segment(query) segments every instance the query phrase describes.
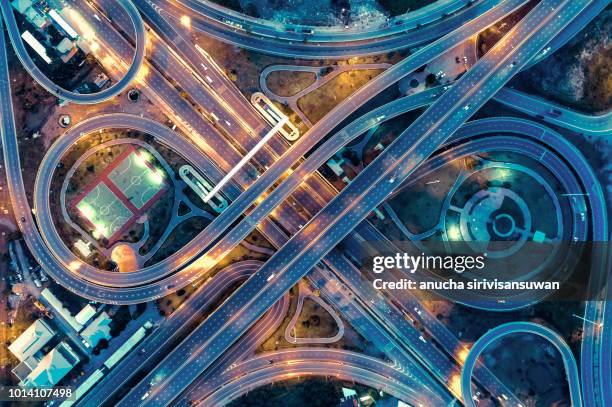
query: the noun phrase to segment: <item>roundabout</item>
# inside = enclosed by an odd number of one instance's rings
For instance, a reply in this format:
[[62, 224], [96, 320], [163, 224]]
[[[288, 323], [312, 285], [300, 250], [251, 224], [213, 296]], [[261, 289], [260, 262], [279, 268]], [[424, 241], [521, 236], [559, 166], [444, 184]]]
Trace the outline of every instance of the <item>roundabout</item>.
[[[486, 191], [477, 186], [464, 199], [465, 203], [453, 206], [450, 201], [463, 182], [450, 182], [450, 192], [441, 208], [452, 208], [449, 215], [432, 221], [431, 230], [409, 231], [396, 214], [390, 213], [405, 239], [411, 239], [420, 252], [426, 249], [428, 243], [439, 249], [440, 241], [446, 245], [446, 250], [454, 249], [462, 253], [466, 250], [471, 252], [492, 254], [487, 262], [494, 261], [496, 254], [491, 251], [499, 248], [499, 260], [505, 262], [506, 254], [523, 244], [529, 256], [518, 256], [518, 261], [523, 262], [538, 254], [539, 260], [529, 266], [516, 268], [524, 271], [512, 277], [519, 280], [552, 278], [555, 282], [563, 280], [563, 276], [571, 273], [579, 255], [581, 244], [577, 244], [574, 252], [560, 247], [572, 247], [576, 243], [588, 240], [593, 234], [598, 235], [606, 225], [595, 220], [605, 216], [605, 207], [601, 190], [592, 172], [574, 147], [552, 131], [536, 123], [521, 119], [509, 118], [475, 120], [463, 126], [445, 148], [446, 153], [431, 157], [414, 175], [413, 179], [390, 195], [395, 198], [404, 189], [426, 180], [436, 179], [436, 171], [455, 159], [468, 156], [469, 152], [489, 155], [495, 151], [512, 152], [535, 160], [546, 168], [562, 186], [562, 193], [547, 184], [541, 176], [542, 172], [535, 173], [531, 170], [529, 175], [543, 191], [536, 194], [539, 200], [544, 196], [550, 197], [549, 209], [536, 216], [513, 194], [500, 194], [504, 187], [489, 186]], [[499, 298], [483, 293], [465, 298], [456, 298], [456, 292], [440, 293], [468, 306], [497, 311], [508, 311], [528, 306], [545, 298], [547, 293], [534, 294], [517, 292], [510, 296], [506, 294]], [[548, 238], [542, 238], [542, 234], [533, 229], [526, 240], [523, 233], [517, 233], [525, 225], [524, 220], [549, 224]], [[525, 174], [525, 168], [521, 166], [501, 165], [485, 160], [485, 165], [479, 166], [477, 170], [505, 171], [506, 177], [512, 174], [507, 171], [520, 169]], [[480, 201], [487, 202], [487, 211], [480, 210], [479, 217], [465, 215], [472, 214]], [[497, 210], [503, 196], [507, 201], [509, 196], [511, 205], [502, 211]], [[499, 272], [508, 280], [503, 262]], [[478, 137], [491, 132], [500, 134], [484, 138]], [[488, 239], [480, 240], [474, 239], [482, 234]], [[552, 251], [540, 251], [547, 246], [552, 247]], [[468, 175], [458, 177], [463, 180], [468, 179]], [[461, 212], [466, 212], [461, 223]], [[508, 231], [513, 229], [514, 233], [508, 236]], [[591, 222], [587, 222], [589, 210]], [[557, 269], [554, 264], [564, 265]], [[549, 275], [542, 274], [547, 268]], [[497, 235], [496, 228], [503, 236]]]

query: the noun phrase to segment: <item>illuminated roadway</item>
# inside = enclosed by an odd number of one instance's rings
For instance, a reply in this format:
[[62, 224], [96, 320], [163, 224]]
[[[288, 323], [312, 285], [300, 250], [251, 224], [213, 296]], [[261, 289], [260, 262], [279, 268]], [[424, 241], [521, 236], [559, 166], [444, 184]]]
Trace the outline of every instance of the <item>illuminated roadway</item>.
[[[564, 139], [538, 124], [515, 118], [495, 118], [468, 123], [458, 130], [453, 140], [472, 138], [476, 135], [493, 132], [506, 133], [515, 133], [544, 141], [543, 145], [515, 137], [490, 136], [484, 139], [464, 143], [450, 150], [445, 149], [443, 153], [428, 161], [415, 172], [412, 182], [423, 178], [427, 173], [456, 159], [460, 156], [491, 151], [514, 151], [520, 154], [525, 154], [542, 163], [562, 182], [565, 190], [573, 193], [583, 191], [576, 182], [570, 169], [562, 164], [557, 156], [546, 152], [546, 141], [553, 145], [557, 144], [563, 157], [571, 161], [585, 162], [584, 157], [576, 153]], [[384, 319], [386, 325], [401, 331], [403, 323], [401, 316], [395, 316], [391, 306], [377, 300], [377, 295], [369, 284], [364, 283], [359, 270], [345, 267], [334, 277], [352, 286], [357, 300], [369, 300], [366, 309], [376, 312], [380, 310], [379, 318]], [[428, 327], [432, 333], [435, 341], [442, 340], [441, 344], [451, 357], [456, 358], [456, 352], [462, 348], [459, 341], [445, 329], [439, 321], [434, 319], [429, 321]], [[354, 230], [366, 241], [379, 241], [385, 237], [364, 222]], [[579, 215], [580, 210], [575, 210], [574, 215], [574, 223], [581, 225], [572, 236], [584, 241], [586, 225]], [[484, 376], [478, 380], [493, 394], [508, 394], [507, 390], [494, 390], [500, 384], [490, 381], [494, 378]], [[426, 345], [414, 337], [408, 341], [411, 349], [418, 351]], [[412, 297], [404, 308], [405, 312], [412, 313], [415, 307], [422, 308]], [[586, 191], [595, 197], [601, 194], [596, 185]], [[431, 365], [436, 369], [443, 369], [446, 362], [439, 360]], [[392, 298], [398, 295], [411, 296], [403, 291], [397, 292], [389, 292]], [[429, 362], [436, 360], [431, 354], [422, 362], [427, 366]], [[497, 302], [494, 302], [485, 309], [498, 309]], [[399, 335], [410, 338], [410, 331]], [[521, 302], [519, 308], [527, 305], [531, 302]], [[502, 309], [512, 309], [505, 302]], [[453, 373], [447, 372], [441, 377], [449, 377]], [[587, 175], [586, 181], [589, 188], [591, 180]], [[422, 319], [422, 314], [412, 316], [417, 319]], [[397, 252], [397, 248], [393, 247], [389, 252]], [[595, 210], [595, 219], [600, 211]], [[484, 304], [478, 305], [484, 309]], [[576, 165], [577, 169], [582, 165]], [[405, 300], [399, 303], [405, 304]]]
[[[415, 172], [413, 181], [421, 178], [431, 171], [453, 160], [447, 156], [452, 152], [453, 156], [478, 153], [497, 150], [512, 151], [529, 156], [545, 165], [563, 184], [566, 191], [576, 193], [586, 192], [589, 197], [590, 211], [596, 239], [605, 234], [607, 221], [604, 196], [597, 180], [585, 159], [572, 144], [555, 132], [537, 123], [515, 118], [493, 118], [474, 121], [465, 125], [454, 134], [453, 141], [471, 139], [480, 134], [495, 133], [516, 133], [514, 137], [502, 136], [488, 137], [457, 146], [452, 150], [446, 150], [428, 161]], [[461, 345], [454, 336], [438, 321], [424, 310], [423, 312], [412, 316], [425, 324], [435, 340], [441, 344], [452, 356]], [[402, 304], [405, 311], [411, 313], [415, 307], [421, 308], [420, 304], [409, 293], [392, 291], [388, 294]], [[355, 229], [366, 241], [377, 241], [382, 237], [370, 233], [363, 223]], [[557, 159], [557, 154], [567, 160], [579, 175], [584, 190], [573, 180], [574, 176], [569, 168]], [[520, 308], [534, 301], [510, 302], [502, 304], [504, 310]], [[485, 307], [483, 302], [479, 307], [494, 311], [500, 306], [494, 302]], [[587, 364], [592, 367], [591, 353], [583, 352], [583, 358], [590, 360]], [[574, 222], [580, 222], [580, 217], [576, 216], [580, 209], [575, 209]], [[349, 278], [350, 273], [345, 272], [337, 278]], [[358, 298], [372, 298], [372, 295], [359, 295]], [[585, 328], [598, 325], [585, 322]], [[360, 284], [360, 280], [353, 277], [354, 284]], [[576, 235], [580, 240], [584, 240], [585, 235]], [[547, 152], [547, 148], [552, 148], [554, 154]], [[478, 378], [479, 383], [485, 383], [482, 379]]]
[[[233, 220], [238, 218], [241, 214], [299, 158], [303, 155], [327, 133], [333, 126], [331, 117], [337, 120], [347, 116], [368, 100], [370, 96], [364, 89], [377, 92], [387, 87], [408, 73], [439, 54], [449, 46], [469, 37], [513, 10], [520, 5], [521, 1], [510, 1], [464, 26], [453, 37], [449, 35], [422, 49], [407, 59], [409, 62], [402, 62], [381, 74], [374, 80], [351, 96], [348, 101], [340, 105], [307, 133], [296, 143], [271, 167], [242, 194], [193, 241], [207, 242], [214, 241], [210, 238], [219, 235]], [[93, 290], [80, 290], [83, 295], [114, 302], [136, 302], [159, 297], [165, 292], [179, 288], [200, 272], [199, 268], [190, 268], [191, 272], [188, 277], [184, 273], [165, 283], [165, 289], [151, 289], [143, 288], [122, 290], [127, 294], [114, 294], [119, 290], [114, 290], [100, 295], [96, 293], [104, 289], [97, 287]], [[207, 174], [214, 174], [214, 170], [209, 168]], [[42, 262], [43, 266], [48, 263]]]
[[256, 387], [270, 383], [300, 376], [334, 376], [345, 380], [356, 381], [375, 389], [379, 389], [413, 405], [418, 405], [420, 398], [420, 394], [410, 386], [406, 374], [392, 364], [376, 358], [345, 350], [325, 348], [310, 347], [306, 348], [285, 349], [273, 352], [260, 354], [253, 358], [240, 363], [205, 383], [198, 391], [201, 406], [215, 406], [224, 405], [237, 398]]
[[553, 345], [560, 352], [563, 362], [568, 382], [572, 406], [579, 407], [583, 406], [580, 390], [579, 374], [575, 359], [571, 350], [563, 338], [551, 329], [539, 324], [528, 322], [517, 321], [504, 324], [490, 330], [478, 339], [472, 346], [464, 364], [461, 379], [462, 394], [464, 394], [464, 401], [467, 406], [477, 407], [472, 398], [473, 396], [471, 381], [471, 376], [479, 357], [486, 348], [490, 344], [498, 339], [511, 334], [534, 334], [544, 338]]
[[[207, 371], [202, 374], [196, 382], [192, 383], [194, 390], [199, 392], [200, 388], [200, 383], [207, 383], [228, 369], [232, 369], [237, 363], [250, 356], [254, 355], [258, 348], [265, 342], [278, 330], [286, 316], [289, 309], [290, 301], [288, 293], [278, 302], [244, 335], [217, 360]], [[183, 400], [177, 400], [176, 403], [181, 404]]]
[[0, 4], [10, 39], [14, 49], [24, 68], [39, 84], [52, 94], [61, 99], [76, 103], [87, 104], [99, 103], [115, 96], [128, 87], [139, 71], [143, 63], [145, 51], [145, 33], [144, 24], [138, 10], [130, 0], [116, 0], [117, 4], [123, 8], [131, 20], [135, 34], [135, 52], [127, 73], [115, 84], [96, 93], [86, 94], [77, 93], [61, 88], [45, 75], [36, 65], [30, 56], [22, 39], [21, 34], [13, 13], [10, 0], [0, 0]]
[[[118, 286], [119, 284], [123, 284], [123, 282], [119, 281], [117, 282]], [[135, 278], [133, 279], [137, 280], [137, 277], [131, 277], [129, 278]], [[152, 275], [154, 278], [155, 274], [154, 274], [149, 274]], [[175, 286], [175, 284], [170, 284], [173, 286]], [[43, 230], [47, 230], [46, 228]], [[116, 273], [114, 273], [115, 275], [116, 277]], [[145, 273], [140, 274], [142, 275]], [[100, 281], [103, 282], [105, 281]], [[97, 272], [96, 274], [98, 274]], [[110, 274], [109, 272], [108, 274]], [[97, 277], [99, 277], [98, 275]]]
[[[426, 92], [424, 94], [406, 98], [404, 101], [407, 109], [414, 108], [430, 101], [432, 96], [439, 89]], [[357, 127], [361, 122], [361, 125], [370, 125], [377, 122], [374, 120], [372, 124], [369, 120], [362, 120], [349, 126], [342, 132], [345, 134], [351, 134], [353, 138], [361, 132], [361, 127]], [[370, 324], [371, 329], [363, 330], [363, 333], [366, 338], [371, 338], [375, 343], [381, 339], [380, 334], [373, 334], [379, 328]], [[331, 155], [336, 150], [324, 148], [319, 152], [316, 153], [317, 157], [309, 157], [307, 162], [315, 162], [326, 159], [324, 154], [326, 152]], [[405, 366], [412, 366], [413, 369], [419, 369], [410, 359], [406, 359], [401, 355], [391, 352], [389, 355], [390, 358], [400, 358]], [[294, 186], [298, 185], [301, 181], [301, 177], [292, 175], [282, 184], [284, 185], [288, 184], [290, 179]], [[177, 365], [177, 360], [173, 359], [168, 363], [171, 365]], [[235, 243], [244, 237], [240, 236], [233, 239]], [[310, 167], [314, 171], [320, 163]], [[195, 358], [197, 354], [192, 354], [189, 358]], [[284, 242], [279, 242], [278, 246], [282, 245]], [[389, 347], [385, 345], [383, 348], [389, 349]], [[377, 113], [375, 110], [370, 116]], [[334, 138], [334, 140], [340, 140], [339, 136], [338, 138]], [[276, 191], [272, 194], [279, 195]], [[351, 320], [352, 324], [354, 325], [355, 321]], [[250, 216], [254, 217], [255, 213]], [[348, 142], [350, 139], [344, 141]], [[380, 333], [384, 336], [386, 334]], [[153, 377], [157, 376], [156, 373]]]
[[[504, 88], [498, 92], [494, 99], [499, 102], [502, 103], [531, 116], [535, 116], [546, 122], [583, 134], [597, 136], [608, 136], [612, 135], [612, 110], [606, 113], [595, 115], [590, 115], [578, 112], [537, 97], [528, 95], [524, 93], [508, 88]], [[555, 109], [558, 113], [554, 113]]]
[[[336, 59], [381, 54], [424, 44], [455, 30], [502, 2], [498, 0], [479, 0], [469, 7], [464, 7], [444, 18], [436, 20], [422, 26], [407, 27], [394, 25], [379, 30], [367, 31], [360, 36], [353, 31], [329, 33], [324, 33], [316, 28], [312, 34], [292, 33], [275, 28], [276, 34], [264, 33], [260, 35], [254, 32], [244, 30], [210, 17], [202, 10], [203, 4], [189, 0], [191, 8], [179, 5], [176, 0], [151, 0], [156, 6], [156, 10], [161, 13], [175, 25], [179, 25], [181, 15], [188, 14], [191, 19], [191, 27], [221, 41], [265, 54], [271, 54], [291, 58], [316, 59]], [[437, 1], [436, 7], [443, 6], [444, 2]]]
[[[118, 273], [99, 269], [80, 260], [67, 246], [54, 225], [51, 209], [50, 192], [55, 170], [67, 152], [79, 141], [100, 130], [129, 129], [153, 136], [156, 141], [172, 149], [191, 163], [194, 167], [204, 171], [211, 167], [209, 162], [195, 146], [169, 128], [155, 121], [134, 115], [121, 113], [113, 113], [95, 116], [81, 122], [64, 133], [47, 151], [39, 168], [34, 189], [34, 207], [41, 235], [56, 258], [60, 260], [64, 266], [84, 279], [96, 284], [114, 287], [127, 287], [141, 285], [157, 280], [171, 273], [185, 263], [184, 256], [193, 257], [200, 250], [195, 244], [189, 245], [183, 250], [152, 266], [129, 273]], [[234, 190], [232, 195], [237, 195], [238, 191]]]
[[[208, 356], [198, 361], [198, 368], [189, 363], [189, 371], [203, 370], [213, 362], [217, 354], [229, 346], [235, 337], [251, 324], [248, 322], [262, 313], [258, 310], [265, 309], [289, 287], [304, 274], [349, 231], [356, 219], [363, 219], [393, 188], [396, 177], [399, 182], [409, 174], [403, 167], [401, 173], [394, 168], [400, 163], [412, 169], [418, 161], [399, 158], [407, 154], [414, 154], [414, 148], [402, 145], [407, 142], [413, 144], [405, 132], [372, 163], [324, 209], [279, 251], [222, 306], [204, 324], [210, 326], [211, 337], [203, 344], [208, 350]], [[472, 113], [460, 113], [467, 97], [474, 104], [470, 111], [486, 101], [519, 69], [534, 55], [576, 14], [584, 7], [585, 3], [561, 4], [552, 13], [549, 6], [557, 2], [542, 2], [520, 23], [514, 28], [515, 32], [508, 41], [503, 41], [482, 59], [454, 86], [427, 110], [409, 129], [414, 131], [430, 120], [429, 116], [444, 112], [443, 118], [457, 111], [461, 119], [455, 121], [455, 126], [425, 126], [424, 133], [429, 135], [428, 149], [435, 148]], [[159, 391], [152, 401], [170, 400], [175, 396], [166, 380], [163, 392]], [[374, 189], [380, 197], [364, 203], [367, 196], [360, 188]], [[184, 369], [178, 368], [170, 378], [180, 375], [182, 380], [190, 379], [180, 374]], [[487, 86], [473, 94], [483, 80], [487, 81]], [[368, 178], [372, 176], [382, 178], [381, 182]], [[418, 155], [422, 160], [432, 152]], [[350, 198], [350, 209], [343, 204]], [[513, 57], [515, 61], [509, 69], [506, 64], [510, 63]], [[450, 107], [443, 104], [456, 99]], [[329, 219], [324, 219], [328, 213], [335, 214]], [[496, 75], [482, 75], [490, 70]], [[398, 149], [400, 157], [392, 156]], [[129, 404], [129, 399], [123, 399], [124, 403]], [[439, 133], [439, 141], [433, 137]], [[516, 44], [518, 38], [524, 39]], [[465, 86], [471, 90], [466, 92]]]
[[[6, 109], [3, 109], [3, 117], [6, 113]], [[3, 142], [4, 140], [4, 133], [6, 133], [6, 131], [3, 131]], [[5, 130], [4, 127], [3, 130]], [[5, 153], [6, 155], [6, 152]], [[27, 205], [26, 206], [27, 208]]]
[[[187, 330], [193, 324], [192, 320], [199, 317], [206, 312], [210, 312], [211, 307], [224, 295], [229, 294], [231, 288], [240, 283], [253, 274], [262, 263], [258, 261], [249, 260], [233, 264], [225, 268], [201, 286], [176, 310], [166, 318], [154, 332], [106, 375], [104, 379], [89, 392], [77, 405], [92, 405], [101, 406], [111, 401], [115, 394], [125, 388], [126, 384], [140, 371], [146, 371], [153, 368], [163, 357], [174, 349], [174, 344], [181, 346], [179, 342], [188, 334]], [[276, 309], [273, 307], [269, 314], [274, 317], [269, 321], [274, 326], [278, 325], [283, 319], [289, 304], [286, 299], [277, 303]], [[269, 330], [269, 323], [263, 325]], [[257, 325], [261, 325], [261, 320]]]
[[261, 266], [262, 262], [251, 260], [231, 264], [219, 271], [215, 276], [201, 284], [178, 308], [162, 321], [148, 337], [137, 346], [108, 373], [78, 404], [102, 406], [105, 401], [111, 399], [137, 372], [151, 368], [171, 349], [171, 345], [178, 342], [187, 332], [194, 318], [204, 313], [235, 285], [245, 280]]
[[[557, 134], [536, 123], [514, 118], [496, 118], [482, 120], [465, 125], [456, 133], [458, 138], [465, 138], [488, 132], [514, 133], [527, 136], [540, 141], [545, 145], [551, 144], [572, 163], [579, 169], [586, 168], [584, 157], [577, 153], [577, 150]], [[508, 149], [529, 155], [535, 159], [546, 160], [542, 163], [549, 163], [549, 167], [562, 181], [569, 175], [564, 176], [554, 167], [551, 154], [543, 154], [541, 145], [534, 145], [530, 147], [528, 141], [515, 138], [503, 137], [495, 137], [486, 139], [458, 148], [462, 151], [467, 149], [472, 152], [487, 151], [491, 149]], [[595, 189], [588, 190], [591, 196], [598, 196], [597, 183], [588, 177], [584, 177], [583, 182]], [[455, 337], [447, 348], [448, 354], [453, 355], [458, 345]], [[436, 328], [434, 336], [435, 340], [448, 338], [448, 332], [444, 335], [440, 335], [440, 330]], [[348, 318], [356, 329], [360, 326], [358, 321], [353, 318]], [[358, 291], [358, 298], [371, 298]], [[372, 333], [375, 328], [369, 327], [363, 334]], [[576, 191], [576, 186], [565, 185], [571, 191]], [[326, 277], [322, 281], [333, 281], [333, 277]], [[446, 159], [436, 156], [436, 161], [446, 161]], [[600, 213], [595, 207], [594, 218]], [[507, 392], [498, 393], [493, 394], [510, 394]], [[326, 286], [321, 286], [322, 293]], [[339, 303], [348, 304], [347, 300]], [[417, 348], [421, 342], [416, 341]], [[398, 104], [399, 100], [391, 103]], [[372, 338], [375, 343], [377, 338]], [[406, 308], [411, 310], [411, 306]]]
[[[390, 17], [385, 24], [370, 28], [361, 26], [357, 29], [347, 28], [338, 25], [332, 26], [313, 26], [290, 24], [286, 24], [254, 17], [232, 10], [212, 1], [206, 0], [171, 0], [174, 4], [183, 5], [183, 9], [190, 11], [187, 15], [198, 15], [210, 19], [234, 29], [241, 25], [248, 28], [250, 33], [264, 37], [268, 37], [301, 42], [306, 35], [311, 42], [349, 42], [359, 40], [371, 40], [393, 34], [403, 34], [410, 28], [416, 28], [445, 17], [462, 9], [470, 2], [466, 0], [440, 0], [398, 16]], [[313, 29], [312, 33], [307, 35], [302, 33], [302, 29]], [[155, 0], [147, 0], [153, 3], [165, 3]], [[480, 1], [472, 1], [472, 7]]]

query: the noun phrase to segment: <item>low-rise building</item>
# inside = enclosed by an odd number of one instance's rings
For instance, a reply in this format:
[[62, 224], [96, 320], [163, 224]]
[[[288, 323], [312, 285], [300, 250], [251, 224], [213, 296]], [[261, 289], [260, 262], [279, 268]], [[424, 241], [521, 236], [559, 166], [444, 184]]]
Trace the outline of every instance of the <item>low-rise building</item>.
[[52, 308], [59, 316], [77, 332], [78, 332], [82, 329], [82, 325], [77, 322], [75, 318], [70, 312], [52, 292], [47, 288], [41, 292], [40, 301], [45, 305]]
[[81, 239], [79, 239], [75, 241], [74, 246], [79, 252], [80, 253], [86, 258], [90, 256], [92, 252], [91, 249], [91, 244]]
[[110, 324], [112, 320], [106, 312], [103, 312], [91, 322], [80, 334], [81, 336], [88, 345], [92, 347], [96, 346], [100, 340], [104, 339], [108, 340], [111, 338], [110, 331]]
[[61, 342], [40, 360], [40, 361], [30, 373], [20, 384], [25, 387], [48, 387], [56, 385], [80, 360], [78, 354], [65, 342]]
[[26, 30], [21, 35], [22, 39], [43, 59], [47, 64], [51, 64], [51, 59], [47, 54], [45, 46], [33, 36], [30, 32]]
[[75, 320], [80, 324], [84, 326], [88, 323], [90, 319], [94, 316], [96, 312], [96, 308], [91, 305], [92, 304], [86, 304], [79, 312], [75, 317]]
[[42, 320], [38, 319], [23, 332], [8, 348], [21, 362], [33, 356], [37, 353], [55, 336], [55, 332]]
[[67, 38], [63, 38], [56, 47], [56, 50], [61, 54], [65, 54], [69, 52], [74, 48], [74, 44], [71, 40]]

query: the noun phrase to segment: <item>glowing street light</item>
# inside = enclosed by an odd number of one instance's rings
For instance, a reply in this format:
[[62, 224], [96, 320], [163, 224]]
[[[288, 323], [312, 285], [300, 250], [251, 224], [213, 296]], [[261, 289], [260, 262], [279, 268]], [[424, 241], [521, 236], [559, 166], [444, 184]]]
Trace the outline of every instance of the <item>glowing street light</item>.
[[191, 18], [187, 15], [182, 15], [180, 18], [180, 24], [187, 28], [191, 28]]
[[461, 240], [461, 232], [458, 226], [456, 225], [452, 225], [447, 228], [447, 229], [446, 233], [449, 240], [453, 241], [457, 241]]

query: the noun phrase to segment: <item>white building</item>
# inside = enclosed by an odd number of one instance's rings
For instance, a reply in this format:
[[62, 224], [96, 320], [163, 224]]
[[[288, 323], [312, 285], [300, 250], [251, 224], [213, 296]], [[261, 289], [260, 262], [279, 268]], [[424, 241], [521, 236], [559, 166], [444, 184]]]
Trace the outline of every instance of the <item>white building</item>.
[[55, 335], [55, 333], [42, 319], [37, 320], [24, 331], [8, 348], [19, 360], [21, 362], [33, 356], [45, 346]]

